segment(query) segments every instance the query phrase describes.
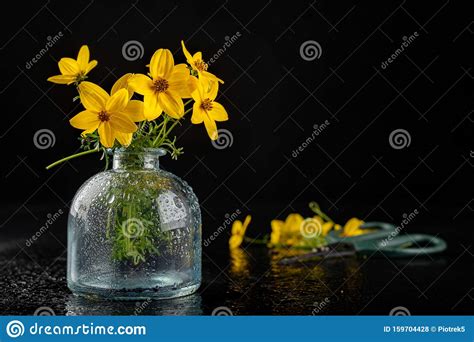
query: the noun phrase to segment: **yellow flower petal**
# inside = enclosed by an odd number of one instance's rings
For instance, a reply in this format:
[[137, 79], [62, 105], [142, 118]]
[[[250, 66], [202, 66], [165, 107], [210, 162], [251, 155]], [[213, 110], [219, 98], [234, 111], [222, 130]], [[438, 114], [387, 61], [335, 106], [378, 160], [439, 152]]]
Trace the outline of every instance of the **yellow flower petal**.
[[346, 222], [346, 223], [343, 228], [342, 236], [351, 236], [358, 235], [361, 233], [359, 228], [364, 222], [355, 217], [350, 219]]
[[132, 121], [137, 122], [142, 121], [146, 119], [144, 115], [144, 104], [142, 101], [134, 100], [129, 101], [129, 102], [127, 106], [121, 113], [125, 115], [131, 119]]
[[99, 120], [97, 112], [93, 112], [88, 110], [84, 110], [76, 115], [72, 118], [69, 121], [72, 126], [79, 129], [88, 130], [94, 130], [99, 126], [100, 120]]
[[132, 133], [136, 131], [137, 127], [135, 123], [127, 116], [123, 114], [119, 113], [114, 113], [110, 116], [110, 120], [108, 122], [113, 130], [116, 131], [126, 133]]
[[84, 75], [88, 74], [91, 70], [97, 66], [98, 62], [96, 60], [92, 60], [94, 61], [89, 62], [84, 72]]
[[104, 90], [99, 86], [91, 82], [84, 81], [79, 84], [79, 91], [81, 102], [85, 108], [95, 112], [99, 112], [105, 109], [107, 101], [110, 97], [105, 90]]
[[208, 98], [206, 89], [205, 88], [207, 85], [207, 83], [202, 81], [203, 80], [199, 80], [196, 85], [196, 89], [192, 92], [192, 98], [196, 101], [201, 101], [207, 98]]
[[243, 237], [236, 235], [232, 236], [231, 237], [229, 240], [229, 247], [230, 249], [234, 249], [239, 248], [243, 241]]
[[112, 87], [110, 95], [114, 95], [118, 90], [123, 89], [127, 89], [129, 93], [129, 100], [133, 95], [133, 90], [129, 85], [128, 83], [129, 79], [134, 75], [131, 73], [127, 73], [122, 76], [116, 81]]
[[168, 78], [169, 86], [168, 90], [175, 92], [179, 94], [181, 98], [187, 98], [191, 97], [191, 93], [195, 88], [195, 84], [194, 77], [190, 75], [189, 70], [185, 64], [179, 64], [174, 67], [169, 79]]
[[280, 232], [273, 232], [273, 230], [270, 236], [270, 243], [271, 245], [275, 245], [279, 244], [281, 235]]
[[209, 117], [207, 114], [203, 116], [203, 118], [204, 124], [209, 137], [210, 137], [211, 140], [217, 140], [218, 136], [217, 127], [215, 121], [209, 118]]
[[88, 134], [92, 133], [96, 130], [98, 126], [97, 127], [85, 130], [81, 133], [81, 136], [84, 137]]
[[166, 49], [158, 49], [153, 55], [150, 62], [150, 73], [153, 79], [162, 78], [168, 79], [173, 69], [174, 65], [174, 61], [173, 56], [170, 50]]
[[231, 231], [231, 235], [241, 235], [242, 227], [242, 222], [239, 220], [235, 220], [232, 225]]
[[190, 76], [188, 80], [189, 97], [187, 94], [182, 94], [186, 96], [181, 96], [184, 98], [191, 98], [192, 96], [191, 94], [197, 89], [198, 83], [199, 82], [197, 77], [193, 76]]
[[302, 223], [304, 220], [304, 219], [300, 214], [296, 213], [292, 213], [288, 215], [285, 221], [285, 226], [290, 229], [295, 231], [299, 231]]
[[247, 215], [243, 223], [239, 220], [235, 220], [232, 225], [231, 232], [231, 237], [229, 240], [229, 246], [232, 250], [238, 247], [242, 244], [247, 228], [250, 223], [251, 219], [251, 215]]
[[270, 244], [276, 245], [274, 244], [279, 244], [281, 235], [281, 232], [284, 226], [284, 222], [280, 220], [272, 220], [271, 223], [271, 228], [272, 230], [270, 238]]
[[214, 101], [216, 99], [218, 91], [219, 85], [219, 83], [217, 82], [209, 82], [209, 89], [207, 92], [208, 98]]
[[66, 84], [68, 85], [74, 82], [76, 78], [76, 76], [70, 75], [57, 75], [48, 78], [47, 81], [58, 84]]
[[334, 224], [333, 222], [326, 222], [322, 224], [322, 235], [325, 236], [327, 235], [332, 228]]
[[114, 112], [119, 112], [123, 111], [126, 107], [128, 103], [129, 99], [129, 94], [127, 90], [122, 88], [122, 89], [118, 90], [115, 94], [108, 99], [106, 103], [106, 111], [111, 113]]
[[251, 221], [251, 216], [249, 215], [247, 215], [243, 223], [242, 228], [242, 235], [245, 235], [247, 229]]
[[213, 102], [211, 111], [208, 113], [213, 120], [218, 121], [224, 121], [228, 120], [228, 115], [226, 111], [222, 105], [216, 102]]
[[199, 102], [195, 102], [193, 105], [193, 110], [191, 118], [191, 123], [194, 124], [200, 124], [203, 122], [205, 113], [201, 107], [201, 103], [199, 99]]
[[77, 63], [79, 67], [80, 71], [86, 72], [89, 62], [90, 54], [89, 49], [87, 45], [83, 45], [80, 49], [77, 58]]
[[109, 148], [113, 146], [115, 138], [114, 135], [112, 128], [108, 122], [104, 122], [99, 125], [98, 132], [100, 137], [100, 141], [102, 145]]
[[193, 63], [193, 58], [192, 56], [186, 48], [183, 40], [181, 41], [183, 52], [186, 58], [188, 63], [191, 64]]
[[76, 60], [75, 60], [71, 58], [61, 58], [61, 59], [58, 63], [58, 64], [61, 74], [66, 75], [78, 75], [80, 72], [79, 66]]
[[202, 60], [202, 52], [197, 52], [193, 55], [193, 59], [194, 61], [198, 60]]
[[153, 86], [153, 82], [148, 76], [141, 74], [136, 74], [131, 77], [130, 78], [128, 82], [132, 90], [140, 94], [146, 96], [144, 95], [154, 94]]
[[223, 84], [224, 82], [224, 81], [218, 78], [218, 77], [211, 73], [207, 71], [201, 71], [199, 74], [204, 78], [205, 78], [211, 81], [215, 81], [219, 82]]
[[170, 116], [177, 119], [181, 118], [184, 114], [184, 104], [182, 100], [179, 95], [175, 93], [168, 90], [168, 91], [159, 94], [158, 98], [158, 102], [161, 108]]
[[115, 132], [115, 138], [119, 141], [121, 145], [126, 147], [126, 146], [130, 145], [131, 141], [132, 141], [133, 135], [132, 133], [129, 133]]
[[154, 94], [148, 94], [144, 96], [144, 115], [147, 120], [150, 121], [155, 119], [161, 115], [163, 111], [162, 107], [160, 106], [158, 102], [158, 98], [157, 94], [152, 93]]

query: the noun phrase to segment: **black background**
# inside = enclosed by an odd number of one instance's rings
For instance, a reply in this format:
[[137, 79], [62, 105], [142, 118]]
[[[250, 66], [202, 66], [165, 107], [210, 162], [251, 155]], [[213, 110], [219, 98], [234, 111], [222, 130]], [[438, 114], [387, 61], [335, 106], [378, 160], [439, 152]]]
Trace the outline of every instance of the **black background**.
[[[2, 112], [1, 125], [1, 235], [19, 237], [44, 225], [46, 214], [66, 210], [79, 185], [104, 166], [97, 156], [89, 156], [47, 171], [43, 168], [52, 161], [76, 151], [78, 131], [68, 124], [68, 119], [81, 110], [72, 100], [76, 89], [46, 82], [47, 77], [58, 74], [57, 61], [64, 56], [75, 57], [82, 44], [87, 44], [99, 64], [88, 77], [109, 90], [117, 77], [126, 72], [144, 72], [152, 53], [159, 48], [169, 48], [179, 63], [185, 61], [180, 48], [180, 39], [185, 40], [190, 51], [201, 51], [207, 60], [226, 42], [225, 37], [240, 32], [241, 36], [209, 69], [225, 81], [218, 99], [227, 109], [231, 120], [217, 125], [233, 134], [233, 145], [220, 151], [212, 146], [202, 125], [190, 127], [189, 116], [184, 125], [176, 131], [185, 154], [177, 161], [162, 157], [162, 167], [188, 180], [202, 203], [204, 239], [225, 221], [226, 215], [239, 210], [241, 220], [247, 212], [254, 216], [249, 235], [256, 237], [269, 232], [271, 218], [285, 218], [291, 211], [311, 215], [306, 203], [314, 199], [341, 224], [351, 216], [400, 224], [403, 216], [417, 209], [419, 213], [407, 232], [423, 231], [442, 235], [450, 244], [449, 253], [457, 253], [471, 246], [473, 209], [472, 154], [473, 43], [471, 6], [465, 1], [396, 2], [340, 1], [297, 2], [259, 1], [246, 2], [100, 1], [53, 1], [31, 5], [18, 1], [5, 4], [2, 30], [1, 69]], [[309, 62], [300, 57], [300, 45], [309, 40], [316, 40], [322, 47], [322, 57]], [[122, 46], [129, 40], [138, 40], [144, 47], [143, 58], [128, 62], [122, 55]], [[44, 128], [54, 132], [56, 143], [49, 149], [37, 149], [33, 142], [34, 132]], [[390, 132], [400, 128], [409, 131], [412, 144], [402, 149], [393, 149], [389, 143]], [[400, 45], [403, 39], [416, 31], [419, 36], [386, 70], [380, 66]], [[26, 65], [47, 42], [47, 38], [60, 32], [65, 36], [28, 70]], [[326, 119], [331, 124], [295, 158], [291, 154], [312, 134], [314, 124], [321, 125]], [[60, 241], [65, 241], [66, 219], [65, 214], [50, 232]], [[225, 248], [227, 233], [220, 236], [214, 246]], [[21, 219], [22, 225], [13, 224]]]

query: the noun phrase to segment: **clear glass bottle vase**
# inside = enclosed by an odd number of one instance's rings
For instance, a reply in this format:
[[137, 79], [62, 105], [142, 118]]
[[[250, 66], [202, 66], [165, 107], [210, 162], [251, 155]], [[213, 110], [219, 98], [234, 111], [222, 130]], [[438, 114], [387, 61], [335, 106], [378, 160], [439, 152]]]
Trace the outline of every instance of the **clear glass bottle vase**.
[[178, 177], [159, 168], [159, 157], [164, 155], [165, 151], [161, 149], [148, 149], [141, 151], [129, 151], [121, 149], [114, 152], [112, 170], [98, 173], [85, 182], [77, 192], [72, 202], [68, 223], [68, 267], [67, 272], [68, 286], [74, 294], [96, 296], [117, 299], [171, 298], [191, 294], [197, 290], [201, 282], [201, 215], [198, 201], [190, 186]]

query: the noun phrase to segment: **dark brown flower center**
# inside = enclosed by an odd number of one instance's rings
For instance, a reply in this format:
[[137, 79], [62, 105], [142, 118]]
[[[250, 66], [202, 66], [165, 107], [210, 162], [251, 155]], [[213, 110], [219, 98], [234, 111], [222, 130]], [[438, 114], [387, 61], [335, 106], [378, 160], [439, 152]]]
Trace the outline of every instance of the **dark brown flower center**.
[[167, 80], [163, 78], [159, 78], [153, 82], [153, 87], [154, 91], [160, 93], [165, 91], [169, 88], [169, 84]]
[[212, 110], [213, 106], [212, 102], [214, 102], [208, 98], [207, 98], [203, 100], [201, 104], [201, 108], [206, 111], [208, 111]]
[[102, 111], [98, 113], [98, 119], [102, 122], [106, 122], [110, 120], [110, 116], [107, 112], [103, 111]]
[[205, 63], [205, 62], [201, 60], [198, 60], [194, 62], [194, 65], [197, 70], [202, 71], [206, 71], [208, 67], [207, 63]]

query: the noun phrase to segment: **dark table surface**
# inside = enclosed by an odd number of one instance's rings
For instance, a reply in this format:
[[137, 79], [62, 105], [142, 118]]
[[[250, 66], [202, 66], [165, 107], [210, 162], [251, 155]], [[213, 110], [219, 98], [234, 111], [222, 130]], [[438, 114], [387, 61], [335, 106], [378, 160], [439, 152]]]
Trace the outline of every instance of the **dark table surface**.
[[172, 300], [136, 302], [118, 302], [94, 300], [76, 297], [66, 287], [66, 235], [64, 227], [55, 228], [29, 247], [25, 247], [25, 237], [18, 237], [18, 225], [25, 224], [20, 217], [2, 228], [0, 245], [0, 313], [4, 315], [33, 315], [38, 309], [43, 312], [53, 312], [57, 315], [208, 315], [214, 311], [229, 312], [235, 315], [300, 315], [365, 314], [388, 315], [393, 308], [398, 312], [409, 312], [413, 315], [435, 315], [474, 314], [472, 234], [468, 229], [454, 233], [451, 226], [428, 227], [416, 226], [418, 232], [438, 231], [448, 242], [448, 250], [442, 255], [423, 256], [412, 259], [388, 259], [383, 256], [334, 259], [311, 265], [280, 266], [274, 261], [279, 257], [264, 247], [252, 246], [230, 252], [224, 238], [203, 250], [203, 283], [197, 294]]

